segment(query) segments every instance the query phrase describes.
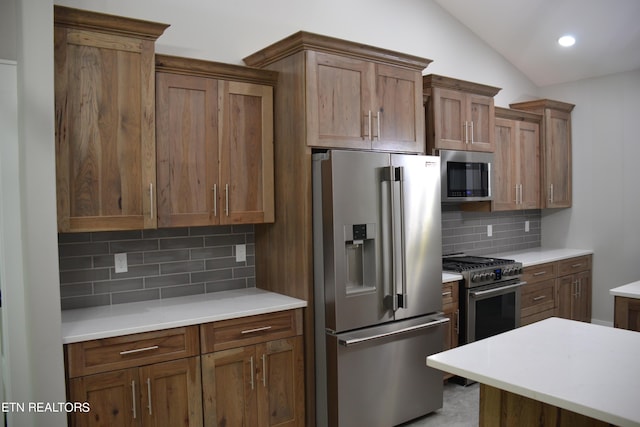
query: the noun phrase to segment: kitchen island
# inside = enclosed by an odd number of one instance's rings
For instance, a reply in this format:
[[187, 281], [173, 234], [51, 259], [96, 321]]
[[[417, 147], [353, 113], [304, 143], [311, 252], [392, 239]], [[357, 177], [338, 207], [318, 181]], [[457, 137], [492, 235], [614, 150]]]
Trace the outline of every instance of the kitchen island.
[[427, 357], [427, 366], [480, 382], [480, 425], [547, 425], [640, 426], [640, 406], [638, 399], [640, 395], [640, 364], [637, 359], [640, 354], [640, 333], [553, 317], [495, 336]]
[[619, 328], [640, 332], [640, 281], [636, 281], [610, 290], [610, 294], [614, 296], [614, 327]]

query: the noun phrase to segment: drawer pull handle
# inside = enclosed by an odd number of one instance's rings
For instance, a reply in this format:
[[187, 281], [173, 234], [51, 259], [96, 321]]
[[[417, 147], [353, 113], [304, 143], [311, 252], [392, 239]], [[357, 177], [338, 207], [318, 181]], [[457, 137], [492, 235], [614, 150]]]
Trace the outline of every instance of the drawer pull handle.
[[576, 264], [572, 264], [571, 267], [573, 268], [577, 268], [583, 265], [581, 264], [583, 263], [580, 263]]
[[142, 352], [153, 350], [155, 350], [159, 348], [160, 347], [156, 345], [154, 346], [153, 346], [137, 349], [121, 351], [119, 354], [121, 355], [125, 355]]
[[538, 276], [546, 274], [546, 271], [539, 271], [541, 272], [537, 272], [532, 275], [534, 276]]
[[546, 298], [546, 296], [545, 295], [541, 295], [541, 296], [534, 297], [533, 300], [534, 301], [538, 301]]
[[251, 329], [241, 331], [241, 334], [247, 334], [264, 331], [272, 328], [272, 326], [264, 326], [266, 327], [262, 327]]
[[452, 291], [446, 291], [448, 292], [443, 292], [442, 295], [444, 297], [452, 294]]

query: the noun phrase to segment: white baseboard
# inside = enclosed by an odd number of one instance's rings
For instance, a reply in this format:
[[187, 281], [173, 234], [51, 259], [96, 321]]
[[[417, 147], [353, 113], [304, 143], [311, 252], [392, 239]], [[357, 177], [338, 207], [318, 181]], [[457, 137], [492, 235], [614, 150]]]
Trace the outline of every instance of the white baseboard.
[[591, 318], [591, 323], [604, 326], [613, 327], [614, 325], [612, 321], [605, 321], [598, 319]]

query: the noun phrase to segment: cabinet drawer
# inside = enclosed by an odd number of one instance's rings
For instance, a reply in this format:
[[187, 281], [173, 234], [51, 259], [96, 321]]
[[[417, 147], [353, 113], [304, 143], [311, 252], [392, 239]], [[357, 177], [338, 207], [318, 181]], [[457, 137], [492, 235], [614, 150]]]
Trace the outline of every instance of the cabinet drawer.
[[553, 310], [555, 307], [555, 279], [551, 279], [546, 281], [538, 283], [525, 285], [522, 289], [521, 296], [521, 316], [524, 317], [544, 311], [549, 310]]
[[92, 374], [188, 357], [197, 355], [199, 351], [199, 343], [198, 326], [192, 326], [102, 339], [70, 344], [66, 346], [66, 358], [69, 378]]
[[202, 354], [206, 353], [269, 341], [276, 339], [291, 337], [302, 334], [302, 311], [298, 309], [234, 319], [210, 323], [201, 325]]
[[527, 267], [525, 267], [523, 271], [522, 280], [530, 284], [536, 283], [551, 279], [556, 277], [556, 263], [548, 263]]
[[458, 302], [458, 282], [447, 282], [442, 285], [442, 295], [443, 311], [450, 309], [456, 309]]
[[591, 255], [587, 255], [585, 256], [577, 257], [558, 262], [558, 276], [562, 276], [579, 272], [585, 271], [591, 269]]

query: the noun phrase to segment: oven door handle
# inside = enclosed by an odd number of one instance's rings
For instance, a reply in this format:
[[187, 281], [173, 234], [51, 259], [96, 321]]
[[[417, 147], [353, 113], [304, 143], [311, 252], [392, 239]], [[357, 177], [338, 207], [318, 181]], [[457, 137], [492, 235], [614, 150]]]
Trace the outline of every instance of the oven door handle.
[[501, 287], [491, 289], [482, 291], [472, 291], [471, 290], [470, 295], [474, 297], [482, 296], [501, 292], [507, 290], [519, 287], [527, 284], [527, 282], [523, 281], [522, 281], [515, 284], [513, 284]]

